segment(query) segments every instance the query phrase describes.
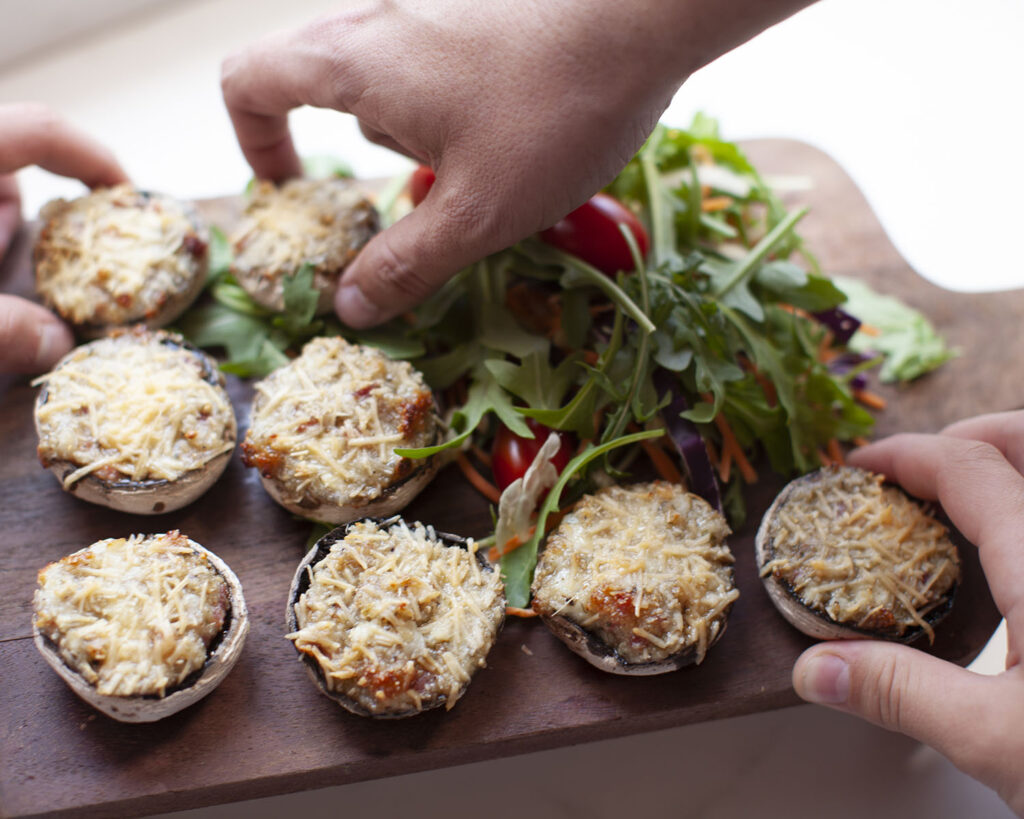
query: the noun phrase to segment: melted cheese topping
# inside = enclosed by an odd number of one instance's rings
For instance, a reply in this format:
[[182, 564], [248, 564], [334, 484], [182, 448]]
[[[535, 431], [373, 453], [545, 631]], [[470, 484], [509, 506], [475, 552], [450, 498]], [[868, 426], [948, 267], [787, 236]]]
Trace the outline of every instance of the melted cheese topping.
[[46, 467], [61, 460], [78, 466], [64, 477], [65, 488], [92, 473], [106, 482], [159, 480], [174, 481], [235, 447], [235, 419], [228, 396], [222, 387], [204, 379], [204, 367], [213, 368], [201, 355], [179, 346], [182, 340], [172, 334], [136, 328], [79, 347], [61, 361], [53, 371], [33, 382], [45, 386], [45, 399], [36, 409], [40, 459]]
[[284, 276], [294, 274], [304, 262], [314, 266], [314, 287], [321, 291], [333, 289], [342, 271], [379, 228], [378, 217], [371, 203], [349, 180], [333, 177], [326, 179], [292, 179], [278, 187], [264, 180], [255, 186], [241, 219], [231, 238], [235, 254], [233, 270], [240, 283], [260, 302], [280, 311], [284, 307], [282, 281]]
[[733, 556], [724, 541], [730, 531], [723, 517], [702, 499], [673, 484], [660, 481], [626, 487], [613, 486], [583, 498], [547, 540], [535, 573], [533, 609], [546, 616], [564, 616], [598, 637], [629, 664], [663, 661], [685, 650], [694, 650], [698, 664], [724, 627], [728, 609], [739, 595], [732, 582]]
[[450, 710], [477, 668], [482, 667], [504, 616], [504, 594], [498, 572], [482, 569], [472, 540], [468, 550], [439, 543], [432, 529], [416, 522], [411, 529], [403, 521], [384, 530], [369, 520], [352, 526], [346, 537], [333, 545], [328, 555], [309, 570], [310, 586], [294, 605], [298, 631], [288, 635], [298, 650], [312, 657], [321, 668], [329, 690], [343, 695], [368, 711], [380, 715], [419, 711], [443, 701]]
[[34, 600], [36, 628], [55, 645], [64, 661], [102, 695], [116, 696], [164, 695], [206, 664], [208, 646], [221, 631], [230, 605], [227, 584], [186, 536], [174, 531], [164, 534], [103, 540], [41, 569]]
[[127, 184], [97, 191], [73, 201], [57, 200], [46, 205], [40, 214], [45, 223], [35, 250], [37, 290], [49, 305], [74, 324], [119, 325], [153, 317], [169, 299], [186, 294], [204, 273], [207, 242], [198, 229], [194, 212], [183, 204], [167, 197], [143, 194]]
[[340, 507], [361, 506], [379, 497], [385, 489], [411, 472], [415, 463], [394, 454], [395, 447], [418, 447], [433, 443], [437, 431], [432, 394], [409, 363], [393, 361], [376, 349], [349, 344], [342, 338], [320, 338], [309, 341], [298, 358], [257, 384], [252, 422], [242, 449], [246, 465], [258, 467], [263, 475], [274, 480], [288, 500], [309, 509], [320, 504]]
[[804, 605], [838, 623], [870, 631], [883, 631], [902, 635], [909, 627], [920, 626], [931, 638], [934, 633], [924, 617], [942, 602], [959, 577], [959, 556], [944, 527], [895, 486], [883, 486], [883, 477], [859, 469], [845, 467], [826, 470], [791, 483], [768, 525], [769, 559], [760, 572], [784, 582]]

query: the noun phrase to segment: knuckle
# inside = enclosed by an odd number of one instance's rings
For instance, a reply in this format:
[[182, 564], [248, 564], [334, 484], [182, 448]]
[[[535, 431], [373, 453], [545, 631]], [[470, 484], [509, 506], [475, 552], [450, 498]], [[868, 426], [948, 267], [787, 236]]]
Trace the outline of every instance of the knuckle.
[[894, 652], [881, 658], [865, 676], [864, 683], [861, 687], [861, 698], [868, 701], [861, 703], [869, 717], [885, 728], [896, 731], [904, 730], [906, 716], [904, 712], [907, 690], [911, 682], [906, 664], [899, 663], [898, 655]]

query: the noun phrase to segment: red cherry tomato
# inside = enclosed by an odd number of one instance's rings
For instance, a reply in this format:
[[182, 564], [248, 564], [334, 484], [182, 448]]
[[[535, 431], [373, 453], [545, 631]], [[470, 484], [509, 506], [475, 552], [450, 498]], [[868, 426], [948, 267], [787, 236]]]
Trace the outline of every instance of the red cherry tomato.
[[[517, 479], [523, 477], [552, 430], [532, 419], [527, 419], [526, 423], [536, 437], [532, 439], [519, 436], [503, 425], [495, 437], [492, 449], [492, 470], [495, 481], [499, 489], [503, 490]], [[570, 461], [575, 451], [574, 437], [570, 433], [558, 432], [562, 444], [551, 461], [560, 473]]]
[[413, 172], [410, 178], [409, 187], [410, 196], [414, 206], [419, 204], [424, 200], [435, 181], [436, 177], [435, 173], [429, 166], [423, 165], [419, 165]]
[[613, 276], [620, 271], [632, 272], [635, 267], [629, 246], [618, 226], [623, 223], [633, 234], [642, 258], [646, 257], [649, 247], [649, 240], [647, 232], [635, 214], [612, 196], [599, 192], [582, 206], [551, 227], [540, 233], [540, 238], [547, 243], [582, 259], [608, 275]]

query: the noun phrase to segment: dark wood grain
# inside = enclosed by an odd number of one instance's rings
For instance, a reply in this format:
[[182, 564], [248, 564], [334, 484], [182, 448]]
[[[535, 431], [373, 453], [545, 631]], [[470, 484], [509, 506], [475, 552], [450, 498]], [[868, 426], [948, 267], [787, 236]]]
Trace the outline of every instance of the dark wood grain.
[[[63, 493], [36, 461], [31, 415], [34, 392], [23, 379], [0, 381], [0, 555], [0, 805], [3, 815], [123, 816], [173, 810], [416, 771], [786, 706], [797, 702], [789, 684], [792, 662], [810, 642], [777, 616], [755, 575], [752, 538], [757, 519], [781, 484], [765, 480], [750, 493], [751, 523], [732, 538], [740, 596], [724, 637], [702, 666], [658, 677], [629, 679], [602, 674], [568, 651], [536, 621], [510, 621], [483, 670], [454, 710], [396, 722], [374, 722], [348, 714], [316, 692], [283, 635], [285, 595], [310, 530], [270, 501], [254, 476], [235, 459], [217, 485], [200, 501], [176, 513], [144, 519], [91, 506]], [[217, 552], [235, 569], [244, 586], [254, 622], [243, 657], [221, 687], [199, 704], [155, 725], [124, 725], [103, 717], [78, 700], [38, 656], [29, 637], [31, 600], [37, 570], [48, 562], [100, 538], [175, 527]], [[1024, 381], [1012, 377], [1022, 357], [1017, 329], [1024, 318], [1024, 292], [960, 296], [933, 287], [914, 274], [889, 243], [864, 199], [832, 160], [805, 144], [764, 140], [748, 145], [754, 159], [766, 172], [807, 175], [816, 185], [797, 199], [814, 207], [803, 226], [811, 246], [829, 272], [862, 276], [880, 289], [897, 294], [926, 312], [964, 354], [941, 371], [905, 389], [885, 390], [892, 404], [879, 420], [880, 431], [933, 430], [954, 419], [979, 412], [1024, 406]], [[957, 604], [930, 651], [963, 665], [975, 656], [999, 622], [972, 547], [963, 543], [964, 581]], [[448, 469], [417, 499], [407, 513], [449, 531], [479, 535], [488, 529], [487, 507]], [[23, 236], [0, 269], [0, 290], [28, 293], [27, 241]], [[251, 389], [233, 378], [229, 388], [244, 428]]]

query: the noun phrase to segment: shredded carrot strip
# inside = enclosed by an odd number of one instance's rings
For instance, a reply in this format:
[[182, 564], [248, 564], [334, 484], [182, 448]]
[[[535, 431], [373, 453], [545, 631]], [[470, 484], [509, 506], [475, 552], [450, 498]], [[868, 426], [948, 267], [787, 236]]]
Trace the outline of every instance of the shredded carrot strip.
[[866, 446], [870, 443], [870, 439], [862, 436], [857, 436], [852, 439], [852, 442], [855, 446], [860, 447]]
[[505, 615], [526, 618], [538, 617], [537, 613], [531, 609], [527, 609], [515, 607], [507, 606], [505, 610], [506, 614]]
[[825, 452], [818, 448], [817, 453], [819, 460], [823, 466], [827, 467], [833, 465], [833, 461], [828, 456]]
[[640, 443], [662, 479], [674, 483], [683, 483], [682, 474], [662, 448], [651, 440], [644, 440]]
[[833, 462], [839, 465], [843, 465], [845, 460], [840, 443], [837, 438], [833, 438], [828, 441], [827, 450], [829, 457]]
[[714, 420], [722, 436], [722, 446], [723, 460], [727, 452], [730, 452], [735, 463], [747, 483], [756, 482], [757, 478], [756, 472], [748, 461], [723, 414], [719, 413]]
[[470, 462], [468, 458], [462, 452], [457, 456], [456, 461], [464, 475], [474, 488], [491, 501], [495, 503], [499, 502], [501, 494], [497, 487], [482, 476]]
[[789, 304], [781, 303], [778, 306], [783, 310], [797, 316], [809, 319], [813, 317], [805, 310]]
[[488, 551], [488, 558], [492, 563], [496, 562], [502, 557], [518, 548], [531, 538], [535, 532], [536, 526], [531, 526], [524, 539], [517, 534], [511, 538], [500, 548], [496, 546], [491, 547]]
[[612, 311], [616, 309], [616, 305], [612, 303], [606, 303], [604, 304], [597, 304], [589, 306], [589, 311], [592, 316], [595, 316], [607, 312]]
[[718, 452], [713, 443], [709, 440], [705, 440], [705, 447], [707, 451], [709, 459], [713, 467], [718, 471], [720, 461]]
[[875, 337], [881, 335], [881, 331], [876, 327], [872, 325], [861, 323], [858, 328], [858, 330], [868, 336]]
[[701, 204], [701, 208], [703, 212], [716, 212], [726, 209], [732, 205], [734, 200], [729, 196], [718, 196], [716, 197], [709, 197], [703, 200]]
[[765, 395], [767, 403], [769, 407], [774, 407], [778, 404], [777, 392], [774, 383], [765, 375], [755, 368], [753, 372], [755, 378]]
[[886, 401], [882, 396], [865, 389], [852, 391], [854, 398], [863, 404], [871, 408], [878, 410], [883, 410], [887, 405]]
[[831, 331], [826, 330], [818, 346], [817, 357], [819, 361], [826, 364], [836, 357], [837, 353], [832, 348], [834, 341], [834, 336]]
[[596, 351], [588, 349], [584, 351], [583, 356], [586, 363], [592, 366], [596, 366], [599, 361], [600, 356]]
[[718, 469], [720, 480], [723, 484], [727, 484], [731, 475], [732, 455], [731, 449], [723, 448], [723, 453], [718, 465]]
[[486, 467], [490, 468], [492, 462], [490, 454], [483, 450], [477, 445], [473, 444], [470, 449], [476, 459]]

